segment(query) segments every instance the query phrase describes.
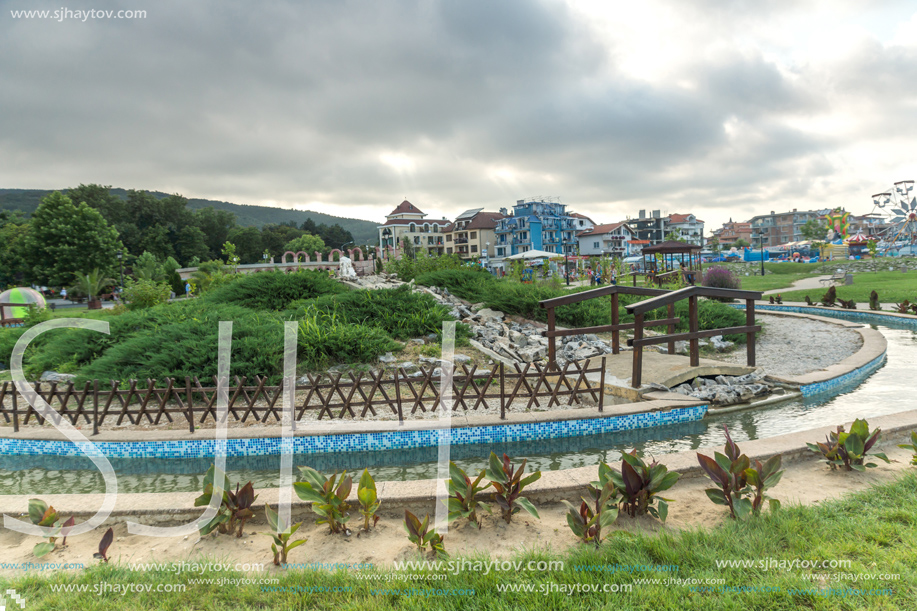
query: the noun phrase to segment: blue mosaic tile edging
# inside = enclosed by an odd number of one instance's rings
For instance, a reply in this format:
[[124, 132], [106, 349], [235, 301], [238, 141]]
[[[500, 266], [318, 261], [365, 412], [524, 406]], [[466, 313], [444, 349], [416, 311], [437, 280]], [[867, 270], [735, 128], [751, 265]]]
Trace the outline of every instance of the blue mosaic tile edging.
[[[459, 428], [448, 430], [390, 431], [375, 433], [305, 436], [293, 437], [293, 453], [302, 454], [337, 452], [377, 451], [437, 446], [443, 436], [448, 435], [452, 444], [490, 443], [562, 438], [645, 428], [701, 420], [707, 412], [708, 406], [703, 405], [654, 412], [599, 418]], [[128, 458], [187, 458], [210, 457], [216, 455], [217, 443], [213, 438], [173, 441], [129, 442], [99, 442], [95, 444], [105, 456]], [[78, 456], [84, 454], [80, 449], [91, 444], [59, 441], [1, 438], [0, 443], [0, 455], [39, 455]], [[226, 456], [259, 456], [281, 454], [282, 437], [270, 438], [228, 439], [225, 446]]]
[[[878, 324], [885, 324], [889, 323], [917, 327], [917, 318], [911, 320], [898, 317], [888, 316], [874, 312], [842, 310], [827, 310], [813, 307], [795, 306], [760, 305], [755, 304], [755, 310], [778, 311], [819, 315], [851, 321]], [[812, 384], [800, 386], [800, 390], [804, 397], [835, 391], [839, 388], [864, 379], [873, 373], [885, 362], [887, 356], [885, 352], [868, 363], [856, 369], [835, 378]], [[732, 305], [739, 309], [745, 309], [744, 304]]]

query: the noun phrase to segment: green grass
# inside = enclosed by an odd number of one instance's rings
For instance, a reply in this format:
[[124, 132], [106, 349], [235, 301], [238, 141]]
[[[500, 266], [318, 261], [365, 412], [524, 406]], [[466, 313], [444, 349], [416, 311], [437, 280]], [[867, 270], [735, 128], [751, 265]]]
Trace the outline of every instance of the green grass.
[[[518, 554], [515, 560], [564, 560], [564, 569], [548, 572], [466, 570], [437, 581], [421, 571], [417, 580], [391, 574], [393, 581], [365, 581], [345, 572], [282, 571], [269, 574], [280, 578], [280, 586], [347, 589], [320, 593], [264, 591], [258, 584], [227, 586], [189, 584], [191, 578], [241, 578], [242, 574], [221, 572], [201, 575], [164, 570], [138, 573], [113, 565], [99, 565], [77, 574], [36, 574], [0, 582], [4, 590], [10, 586], [27, 598], [27, 610], [52, 609], [84, 610], [277, 609], [393, 610], [398, 609], [505, 609], [552, 610], [558, 609], [737, 610], [812, 610], [917, 609], [917, 476], [912, 470], [896, 481], [813, 507], [792, 506], [747, 522], [729, 522], [715, 528], [653, 534], [617, 531], [598, 549], [581, 546], [566, 552], [529, 551]], [[900, 574], [895, 582], [839, 576], [821, 584], [804, 578], [813, 571], [799, 569], [717, 568], [716, 561], [767, 561], [785, 562], [797, 560], [851, 560], [850, 567], [814, 573]], [[181, 594], [145, 593], [123, 596], [113, 593], [97, 595], [90, 590], [102, 581], [111, 584], [185, 584], [188, 590]], [[588, 584], [600, 587], [604, 584], [633, 585], [632, 592], [567, 594], [540, 591], [558, 585]], [[677, 572], [584, 572], [576, 567], [677, 565]], [[699, 591], [688, 586], [661, 583], [668, 578], [692, 580], [723, 579], [731, 591]], [[410, 596], [377, 590], [410, 589], [475, 590], [472, 596]], [[890, 595], [830, 595], [826, 587], [877, 591], [891, 590]], [[90, 592], [53, 593], [50, 585], [69, 584], [86, 586]], [[311, 556], [308, 543], [289, 557], [292, 562], [322, 561]], [[532, 586], [533, 592], [498, 592], [501, 585]], [[660, 579], [656, 584], [633, 584], [636, 579]], [[790, 589], [814, 590], [822, 593], [790, 593]], [[522, 546], [536, 541], [514, 541]]]
[[[860, 304], [868, 304], [870, 291], [876, 290], [882, 303], [900, 302], [905, 299], [913, 302], [917, 301], [917, 272], [910, 272], [906, 273], [885, 271], [876, 273], [865, 272], [854, 274], [852, 286], [838, 285], [836, 289], [838, 297], [847, 300], [852, 299]], [[827, 285], [824, 289], [817, 289], [785, 292], [781, 294], [784, 301], [803, 301], [806, 294], [815, 302], [827, 291]]]
[[765, 291], [769, 290], [787, 288], [797, 281], [805, 278], [818, 276], [820, 274], [773, 274], [775, 275], [755, 276], [740, 276], [741, 288], [745, 290]]

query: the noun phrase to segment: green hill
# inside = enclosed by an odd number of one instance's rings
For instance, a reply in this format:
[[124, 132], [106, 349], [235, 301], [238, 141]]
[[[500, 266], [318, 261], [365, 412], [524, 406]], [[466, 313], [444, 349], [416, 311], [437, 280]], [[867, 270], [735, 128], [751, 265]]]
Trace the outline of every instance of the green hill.
[[[237, 225], [260, 227], [269, 223], [281, 224], [292, 221], [299, 225], [310, 218], [317, 224], [338, 225], [351, 233], [358, 244], [374, 244], [378, 242], [377, 223], [368, 221], [339, 217], [317, 212], [293, 210], [263, 206], [243, 205], [220, 201], [201, 199], [189, 199], [188, 207], [194, 209], [204, 208], [210, 206], [216, 209], [228, 211], [236, 215]], [[0, 210], [20, 210], [28, 216], [36, 209], [41, 199], [54, 190], [10, 189], [0, 189]], [[126, 198], [126, 189], [112, 188], [111, 194]], [[166, 198], [169, 194], [152, 191], [150, 193], [158, 198]]]

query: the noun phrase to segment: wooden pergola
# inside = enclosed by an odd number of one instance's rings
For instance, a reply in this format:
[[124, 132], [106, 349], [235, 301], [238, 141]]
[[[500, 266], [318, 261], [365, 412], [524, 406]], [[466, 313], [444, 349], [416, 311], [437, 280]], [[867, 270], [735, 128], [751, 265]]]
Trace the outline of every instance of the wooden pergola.
[[[700, 254], [702, 247], [697, 245], [676, 241], [666, 241], [655, 245], [643, 248], [642, 253], [644, 257], [644, 269], [659, 281], [671, 274], [681, 271], [680, 263], [684, 263], [684, 280], [690, 284], [695, 284], [697, 274], [701, 269], [702, 260]], [[656, 254], [662, 254], [664, 269], [657, 269]]]

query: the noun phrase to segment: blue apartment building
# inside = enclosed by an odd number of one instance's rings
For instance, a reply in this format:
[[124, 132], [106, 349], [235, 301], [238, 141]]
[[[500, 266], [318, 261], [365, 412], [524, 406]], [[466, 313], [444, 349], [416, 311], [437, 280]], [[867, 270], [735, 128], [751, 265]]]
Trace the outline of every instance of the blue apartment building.
[[[498, 220], [495, 230], [495, 260], [531, 250], [541, 250], [562, 255], [565, 251], [571, 255], [575, 254], [577, 245], [576, 235], [578, 218], [568, 213], [565, 204], [548, 201], [532, 201], [518, 200], [514, 206], [512, 215]], [[505, 207], [500, 213], [507, 214]]]

